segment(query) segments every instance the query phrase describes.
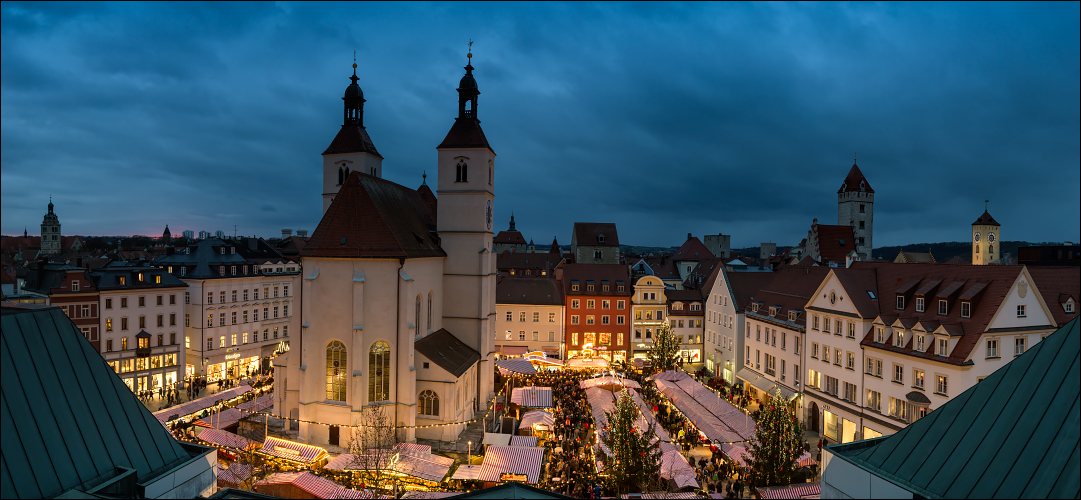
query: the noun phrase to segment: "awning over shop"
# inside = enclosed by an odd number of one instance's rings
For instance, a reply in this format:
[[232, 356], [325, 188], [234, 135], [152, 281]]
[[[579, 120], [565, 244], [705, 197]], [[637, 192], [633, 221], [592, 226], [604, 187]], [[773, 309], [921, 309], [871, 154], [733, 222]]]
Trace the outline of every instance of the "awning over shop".
[[281, 439], [274, 437], [268, 437], [259, 451], [265, 454], [279, 458], [308, 464], [315, 463], [327, 458], [328, 454], [326, 450], [322, 448], [305, 444]]
[[538, 446], [538, 437], [534, 436], [524, 436], [516, 435], [511, 438], [509, 445], [512, 446], [517, 446], [534, 447]]
[[554, 407], [551, 387], [544, 387], [530, 386], [532, 387], [513, 388], [511, 396], [511, 402], [526, 408], [552, 408]]
[[738, 377], [759, 390], [765, 392], [771, 391], [776, 384], [771, 380], [761, 376], [755, 372], [744, 367], [737, 372], [737, 377]]
[[775, 386], [780, 392], [781, 397], [787, 401], [790, 401], [795, 398], [798, 394], [797, 392], [781, 384], [778, 384]]
[[[484, 481], [501, 482], [513, 480], [531, 484], [538, 484], [545, 448], [533, 447], [505, 446], [494, 445], [487, 448], [477, 479]], [[511, 476], [524, 476], [524, 482]]]
[[542, 346], [542, 349], [545, 353], [550, 354], [559, 354], [560, 350], [559, 346]]
[[918, 405], [928, 405], [932, 402], [920, 391], [912, 391], [906, 395], [906, 399], [911, 402]]
[[481, 465], [460, 465], [452, 476], [451, 480], [476, 480], [480, 472]]
[[513, 359], [499, 360], [495, 361], [495, 364], [502, 369], [510, 372], [529, 375], [533, 375], [537, 373], [536, 369], [533, 366], [528, 360], [520, 358], [511, 358]]
[[525, 354], [528, 350], [526, 346], [510, 345], [505, 345], [502, 350], [502, 354], [506, 355], [515, 356], [520, 356]]
[[205, 428], [199, 431], [196, 435], [197, 438], [203, 441], [214, 445], [237, 450], [245, 450], [246, 448], [259, 445], [258, 443], [233, 433], [216, 429]]
[[798, 466], [801, 467], [813, 465], [817, 463], [812, 457], [810, 452], [805, 452], [798, 458]]

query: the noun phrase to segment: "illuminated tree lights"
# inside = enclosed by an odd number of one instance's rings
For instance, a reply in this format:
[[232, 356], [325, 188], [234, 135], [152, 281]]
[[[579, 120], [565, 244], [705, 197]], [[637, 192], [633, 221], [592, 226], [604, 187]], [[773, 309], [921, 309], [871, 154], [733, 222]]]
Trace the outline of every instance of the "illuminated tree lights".
[[758, 416], [755, 440], [750, 443], [748, 464], [753, 482], [757, 486], [789, 485], [796, 474], [798, 460], [804, 451], [802, 441], [803, 429], [794, 412], [785, 399], [776, 392], [767, 393], [767, 400], [763, 402]]
[[606, 471], [613, 487], [622, 492], [641, 492], [650, 487], [652, 481], [660, 476], [662, 451], [653, 426], [648, 424], [642, 432], [635, 426], [639, 413], [638, 407], [627, 391], [623, 391], [616, 402], [613, 412], [607, 413], [607, 424], [600, 431], [601, 440], [614, 455], [606, 460]]

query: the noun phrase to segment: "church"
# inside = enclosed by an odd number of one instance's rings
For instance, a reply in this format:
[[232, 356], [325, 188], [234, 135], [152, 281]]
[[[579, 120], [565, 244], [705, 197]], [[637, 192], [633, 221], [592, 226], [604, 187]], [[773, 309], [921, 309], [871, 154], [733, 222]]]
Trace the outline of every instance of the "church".
[[300, 339], [294, 339], [291, 351], [276, 361], [275, 390], [280, 398], [281, 416], [299, 420], [299, 440], [313, 444], [347, 446], [352, 426], [363, 425], [367, 407], [376, 406], [399, 427], [398, 439], [411, 443], [419, 438], [454, 441], [470, 419], [482, 416], [493, 393], [493, 369], [496, 262], [493, 251], [494, 153], [481, 128], [477, 112], [478, 87], [468, 63], [458, 88], [458, 114], [442, 142], [437, 147], [437, 180], [435, 193], [425, 180], [415, 189], [384, 180], [382, 158], [364, 127], [364, 99], [355, 65], [344, 95], [344, 114], [342, 127], [323, 153], [323, 217], [300, 255], [303, 262]]

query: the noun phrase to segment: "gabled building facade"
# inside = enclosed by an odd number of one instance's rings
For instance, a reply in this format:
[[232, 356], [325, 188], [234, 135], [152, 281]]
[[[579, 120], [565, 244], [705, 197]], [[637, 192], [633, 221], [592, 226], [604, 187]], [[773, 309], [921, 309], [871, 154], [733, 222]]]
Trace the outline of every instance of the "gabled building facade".
[[627, 266], [616, 264], [565, 264], [556, 270], [556, 278], [562, 282], [566, 302], [565, 315], [565, 350], [567, 359], [579, 357], [599, 357], [615, 362], [627, 360], [631, 357], [630, 318], [630, 304], [635, 291], [630, 280]]
[[502, 278], [497, 285], [496, 314], [496, 353], [508, 357], [520, 356], [529, 352], [544, 352], [546, 356], [556, 359], [564, 359], [565, 353], [563, 346], [565, 314], [565, 303], [562, 284], [553, 278]]
[[619, 247], [619, 242], [615, 223], [597, 223], [575, 222], [572, 233], [571, 249], [574, 263], [583, 264], [620, 264]]

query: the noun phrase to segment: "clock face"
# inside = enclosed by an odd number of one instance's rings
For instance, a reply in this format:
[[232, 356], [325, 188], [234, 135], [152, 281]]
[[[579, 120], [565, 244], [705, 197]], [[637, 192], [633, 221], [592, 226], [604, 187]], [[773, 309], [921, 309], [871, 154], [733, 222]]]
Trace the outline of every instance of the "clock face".
[[975, 242], [979, 242], [981, 240], [981, 236], [979, 232], [976, 232], [974, 235], [974, 240]]
[[487, 201], [486, 216], [486, 221], [488, 230], [492, 230], [493, 214], [493, 209], [492, 200]]
[[988, 233], [988, 234], [987, 238], [989, 242], [994, 242], [996, 238], [995, 234], [993, 233]]

